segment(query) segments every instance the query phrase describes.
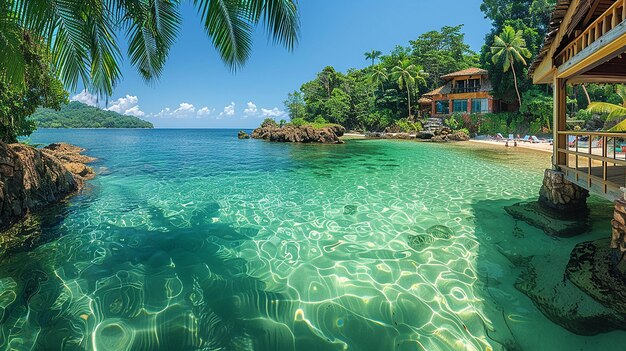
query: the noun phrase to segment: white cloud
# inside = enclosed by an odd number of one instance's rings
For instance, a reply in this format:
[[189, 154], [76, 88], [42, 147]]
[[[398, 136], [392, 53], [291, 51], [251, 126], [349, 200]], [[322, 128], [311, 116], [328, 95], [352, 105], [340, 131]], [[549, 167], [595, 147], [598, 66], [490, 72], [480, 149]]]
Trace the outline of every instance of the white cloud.
[[145, 114], [144, 112], [140, 110], [138, 106], [135, 106], [125, 111], [124, 114], [127, 115], [138, 117], [142, 117], [146, 115]]
[[207, 107], [203, 107], [197, 111], [197, 114], [198, 118], [199, 118], [211, 115], [214, 111], [216, 109], [211, 109]]
[[184, 102], [179, 104], [179, 106], [173, 113], [177, 118], [187, 117], [195, 113], [196, 109], [192, 104]]
[[147, 117], [154, 118], [175, 118], [179, 119], [190, 118], [196, 116], [196, 114], [199, 116], [209, 115], [212, 111], [206, 107], [205, 107], [197, 111], [193, 104], [185, 102], [181, 102], [176, 109], [172, 109], [168, 107], [164, 108], [159, 113], [150, 115]]
[[274, 109], [266, 109], [262, 108], [261, 111], [261, 116], [265, 118], [269, 117], [270, 118], [284, 117], [286, 116], [286, 112], [281, 110], [276, 107], [272, 108]]
[[139, 100], [137, 96], [126, 95], [126, 97], [119, 98], [111, 103], [111, 105], [105, 110], [117, 112], [121, 114], [134, 116], [139, 117], [143, 116], [146, 114], [140, 110], [138, 104], [138, 100]]
[[225, 106], [223, 112], [220, 113], [218, 119], [224, 116], [229, 117], [231, 117], [235, 115], [236, 109], [235, 111], [235, 106], [236, 106], [234, 102], [231, 102], [229, 105]]
[[97, 106], [98, 102], [97, 96], [91, 94], [86, 90], [84, 90], [78, 94], [75, 95], [70, 98], [70, 101], [76, 101], [92, 106]]
[[247, 104], [247, 108], [244, 111], [244, 116], [247, 117], [256, 116], [258, 112], [258, 109], [256, 105], [252, 102], [248, 102]]

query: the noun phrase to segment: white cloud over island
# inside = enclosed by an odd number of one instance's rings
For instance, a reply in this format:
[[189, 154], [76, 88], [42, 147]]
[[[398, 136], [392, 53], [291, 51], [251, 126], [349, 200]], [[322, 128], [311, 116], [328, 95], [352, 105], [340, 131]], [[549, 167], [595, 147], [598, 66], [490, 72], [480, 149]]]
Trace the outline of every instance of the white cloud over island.
[[[110, 102], [108, 107], [103, 110], [113, 111], [122, 114], [137, 117], [167, 119], [201, 119], [210, 117], [216, 120], [227, 119], [231, 119], [237, 115], [236, 103], [232, 102], [224, 107], [222, 111], [217, 115], [214, 108], [206, 106], [197, 109], [191, 102], [182, 102], [175, 108], [166, 107], [162, 109], [157, 113], [147, 113], [141, 110], [138, 96], [128, 94]], [[289, 117], [287, 113], [277, 107], [271, 108], [260, 108], [253, 101], [249, 101], [243, 111], [239, 116], [241, 120], [252, 118], [271, 118], [276, 119]], [[98, 97], [90, 93], [86, 90], [83, 91], [71, 97], [70, 101], [78, 101], [85, 104], [98, 107], [99, 103]]]

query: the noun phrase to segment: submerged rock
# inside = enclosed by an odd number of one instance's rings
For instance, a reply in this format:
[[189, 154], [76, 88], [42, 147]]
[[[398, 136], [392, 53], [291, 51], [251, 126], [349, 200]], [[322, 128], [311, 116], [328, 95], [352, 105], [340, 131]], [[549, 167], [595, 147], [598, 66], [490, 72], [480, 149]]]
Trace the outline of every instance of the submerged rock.
[[626, 330], [626, 320], [624, 315], [615, 309], [605, 306], [583, 291], [569, 279], [563, 275], [563, 268], [555, 262], [555, 258], [547, 255], [529, 258], [525, 268], [516, 282], [515, 287], [529, 297], [541, 312], [553, 322], [578, 335], [594, 335], [620, 329]]
[[314, 143], [330, 143], [334, 144], [343, 143], [339, 138], [345, 134], [345, 128], [339, 125], [331, 125], [320, 128], [315, 128], [309, 125], [301, 126], [297, 127], [292, 125], [287, 125], [283, 127], [279, 127], [274, 125], [266, 125], [254, 130], [252, 134], [252, 138], [257, 139], [261, 139], [278, 142]]
[[449, 227], [442, 225], [436, 225], [427, 229], [425, 234], [413, 235], [409, 235], [407, 239], [407, 244], [412, 248], [416, 250], [420, 250], [428, 246], [433, 243], [437, 240], [446, 240], [451, 239], [454, 233]]
[[53, 144], [43, 149], [37, 149], [21, 144], [10, 144], [0, 143], [0, 230], [5, 229], [22, 219], [28, 212], [59, 201], [81, 188], [85, 180], [94, 176], [93, 170], [84, 164], [95, 159], [80, 154], [83, 149], [67, 144]]
[[[602, 239], [594, 241], [579, 243], [571, 253], [569, 261], [566, 268], [566, 277], [582, 290], [608, 308], [617, 312], [626, 320], [626, 276], [623, 271], [624, 262], [620, 262], [621, 254], [616, 250], [610, 248], [609, 243], [609, 239]], [[626, 329], [626, 324], [621, 328]]]
[[571, 237], [589, 231], [591, 227], [588, 216], [584, 215], [570, 216], [566, 213], [552, 211], [542, 206], [536, 201], [526, 202], [518, 203], [514, 205], [505, 207], [506, 212], [514, 218], [525, 222], [544, 231], [549, 234], [560, 237]]
[[407, 244], [412, 248], [419, 251], [433, 243], [435, 240], [435, 238], [429, 235], [425, 235], [423, 234], [421, 235], [409, 235], [408, 237]]
[[449, 227], [442, 225], [435, 225], [427, 229], [426, 233], [438, 239], [449, 239], [453, 236], [453, 232]]
[[358, 207], [359, 206], [353, 205], [345, 205], [344, 208], [344, 215], [352, 215], [356, 214]]
[[242, 130], [241, 129], [238, 133], [238, 139], [250, 139], [250, 135], [244, 131]]

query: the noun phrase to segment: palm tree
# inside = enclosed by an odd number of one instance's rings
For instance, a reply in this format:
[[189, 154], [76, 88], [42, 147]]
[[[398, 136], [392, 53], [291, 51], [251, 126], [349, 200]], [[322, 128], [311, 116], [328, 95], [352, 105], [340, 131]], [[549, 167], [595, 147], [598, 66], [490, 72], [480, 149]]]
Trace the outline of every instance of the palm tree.
[[378, 65], [373, 67], [371, 72], [369, 76], [369, 79], [372, 84], [376, 85], [380, 84], [382, 92], [384, 89], [383, 83], [387, 81], [389, 77], [386, 68], [381, 66], [382, 65]]
[[[611, 120], [622, 119], [626, 116], [626, 86], [622, 85], [616, 85], [616, 92], [622, 99], [622, 105], [613, 104], [605, 102], [593, 102], [588, 106], [587, 111], [595, 113], [608, 113], [607, 120]], [[621, 132], [626, 132], [626, 118], [616, 125], [610, 129], [610, 131]]]
[[407, 92], [408, 104], [408, 115], [409, 121], [412, 117], [411, 110], [411, 88], [415, 86], [419, 82], [425, 84], [425, 80], [424, 78], [425, 74], [423, 70], [418, 70], [416, 66], [409, 60], [405, 59], [398, 62], [398, 64], [392, 68], [392, 79], [397, 81], [398, 85], [401, 90], [406, 88]]
[[365, 59], [367, 60], [371, 60], [372, 62], [372, 67], [375, 63], [375, 60], [381, 56], [382, 54], [382, 52], [377, 50], [371, 50], [373, 51], [364, 53]]
[[[0, 73], [6, 76], [12, 85], [23, 85], [24, 75], [24, 58], [19, 50], [22, 33], [27, 31], [49, 45], [53, 68], [69, 90], [75, 90], [80, 82], [96, 94], [109, 96], [121, 77], [120, 64], [122, 55], [118, 45], [117, 33], [121, 32], [128, 40], [128, 54], [130, 61], [146, 82], [153, 82], [161, 75], [170, 49], [174, 44], [182, 22], [180, 12], [181, 0], [2, 0], [0, 7]], [[296, 0], [189, 0], [197, 10], [207, 34], [226, 65], [235, 70], [243, 65], [250, 56], [254, 29], [262, 22], [273, 41], [291, 50], [297, 43], [299, 35], [299, 22]]]
[[516, 32], [511, 26], [505, 26], [501, 34], [495, 36], [494, 41], [491, 47], [491, 52], [493, 55], [492, 60], [494, 64], [498, 64], [499, 61], [502, 61], [503, 71], [506, 72], [511, 69], [513, 74], [515, 87], [519, 104], [521, 105], [521, 97], [519, 91], [515, 69], [515, 63], [519, 61], [525, 66], [527, 65], [526, 58], [529, 58], [531, 55], [530, 51], [526, 48], [526, 43], [523, 37], [523, 33], [521, 30]]

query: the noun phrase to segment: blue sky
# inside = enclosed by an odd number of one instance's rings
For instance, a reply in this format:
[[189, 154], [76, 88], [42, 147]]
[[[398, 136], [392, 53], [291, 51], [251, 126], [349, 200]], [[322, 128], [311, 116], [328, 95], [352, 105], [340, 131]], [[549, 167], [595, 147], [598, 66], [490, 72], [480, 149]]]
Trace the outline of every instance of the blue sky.
[[[266, 117], [285, 118], [283, 102], [288, 92], [299, 89], [301, 84], [312, 79], [324, 67], [330, 65], [341, 71], [367, 66], [363, 53], [375, 49], [388, 53], [398, 44], [406, 45], [422, 33], [449, 25], [465, 24], [466, 40], [475, 51], [479, 50], [490, 24], [479, 10], [481, 0], [426, 1], [422, 0], [299, 0], [301, 23], [301, 41], [292, 53], [270, 43], [263, 28], [257, 30], [254, 48], [250, 60], [243, 69], [233, 73], [221, 62], [209, 39], [204, 33], [198, 16], [190, 4], [183, 5], [183, 25], [177, 42], [171, 52], [164, 74], [156, 84], [146, 85], [133, 68], [126, 61], [122, 70], [124, 78], [114, 91], [107, 107], [118, 112], [139, 116], [162, 128], [254, 128]], [[88, 94], [82, 93], [74, 98], [86, 102], [95, 102]]]

